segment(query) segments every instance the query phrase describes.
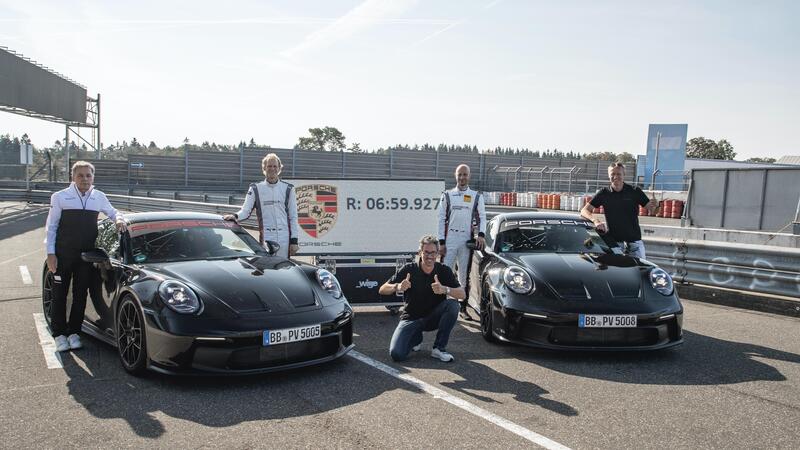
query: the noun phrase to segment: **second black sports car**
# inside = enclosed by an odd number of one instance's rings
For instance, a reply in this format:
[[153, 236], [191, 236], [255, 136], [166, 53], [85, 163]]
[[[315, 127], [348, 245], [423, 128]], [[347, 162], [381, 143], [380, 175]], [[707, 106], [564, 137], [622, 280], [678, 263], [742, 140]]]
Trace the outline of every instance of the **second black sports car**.
[[482, 335], [489, 341], [502, 341], [555, 349], [608, 350], [648, 350], [665, 348], [682, 343], [682, 327], [683, 309], [668, 273], [648, 261], [621, 254], [618, 250], [608, 247], [591, 223], [574, 214], [535, 212], [499, 214], [488, 223], [485, 251], [475, 251], [471, 268], [469, 304], [480, 315]]
[[[237, 224], [210, 214], [183, 212], [126, 214], [129, 231], [120, 236], [110, 219], [98, 223], [98, 249], [82, 253], [84, 260], [94, 263], [99, 275], [87, 303], [84, 331], [116, 347], [122, 364], [128, 372], [139, 373], [147, 368], [166, 373], [255, 373], [320, 363], [340, 357], [352, 348], [352, 311], [335, 277], [329, 271], [270, 254], [251, 236]], [[49, 323], [52, 301], [52, 276], [44, 266], [43, 310]]]

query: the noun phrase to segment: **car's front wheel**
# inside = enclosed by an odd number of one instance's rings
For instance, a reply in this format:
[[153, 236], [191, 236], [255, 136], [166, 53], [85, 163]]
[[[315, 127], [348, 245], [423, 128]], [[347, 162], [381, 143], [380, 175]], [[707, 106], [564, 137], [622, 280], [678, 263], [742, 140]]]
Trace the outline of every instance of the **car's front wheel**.
[[480, 307], [480, 318], [481, 334], [485, 340], [491, 343], [496, 343], [498, 342], [493, 333], [492, 313], [491, 302], [491, 292], [485, 285], [484, 287]]
[[118, 353], [122, 364], [126, 371], [134, 375], [141, 375], [146, 368], [147, 359], [146, 342], [144, 331], [144, 322], [142, 313], [136, 302], [130, 297], [125, 297], [122, 301], [117, 311], [116, 332], [116, 338]]
[[42, 283], [42, 309], [44, 317], [48, 327], [52, 327], [51, 323], [52, 319], [53, 297], [53, 286], [54, 282], [52, 273], [45, 266]]

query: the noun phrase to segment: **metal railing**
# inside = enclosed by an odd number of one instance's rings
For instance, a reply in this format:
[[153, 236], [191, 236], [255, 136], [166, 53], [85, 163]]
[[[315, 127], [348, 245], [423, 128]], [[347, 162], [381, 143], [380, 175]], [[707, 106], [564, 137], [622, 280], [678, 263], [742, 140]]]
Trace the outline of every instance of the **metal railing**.
[[[694, 240], [645, 237], [648, 259], [668, 271], [677, 283], [693, 283], [758, 293], [800, 298], [800, 249], [769, 246]], [[135, 212], [187, 210], [223, 215], [237, 211], [238, 205], [112, 194], [106, 194], [117, 209]], [[49, 201], [51, 191], [14, 189], [0, 189], [0, 200], [45, 203]], [[252, 217], [243, 223], [247, 227], [257, 227]]]
[[721, 242], [679, 239], [655, 238], [644, 238], [648, 260], [658, 264], [670, 273], [676, 282], [701, 284], [752, 292], [800, 298], [800, 249], [748, 244], [732, 244]]

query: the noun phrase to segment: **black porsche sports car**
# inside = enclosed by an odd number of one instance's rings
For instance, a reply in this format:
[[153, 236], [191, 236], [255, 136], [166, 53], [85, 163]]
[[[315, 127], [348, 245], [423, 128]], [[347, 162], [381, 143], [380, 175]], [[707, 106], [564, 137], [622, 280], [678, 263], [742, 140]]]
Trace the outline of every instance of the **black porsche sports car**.
[[665, 348], [683, 343], [682, 332], [683, 309], [668, 273], [648, 261], [625, 255], [618, 249], [609, 247], [590, 222], [576, 214], [535, 212], [522, 212], [496, 215], [487, 225], [485, 251], [475, 251], [471, 267], [469, 304], [480, 316], [482, 335], [490, 342], [501, 341], [554, 349], [607, 350], [649, 350]]
[[[273, 255], [277, 244], [268, 241], [269, 252], [236, 223], [223, 220], [215, 215], [187, 211], [127, 214], [128, 231], [120, 235], [109, 219], [98, 222], [97, 249], [83, 253], [84, 260], [94, 263], [99, 275], [87, 303], [83, 331], [116, 347], [122, 364], [127, 371], [137, 374], [148, 368], [163, 373], [245, 374], [292, 368], [326, 362], [342, 356], [353, 347], [352, 334], [353, 313], [335, 277], [326, 270]], [[49, 324], [52, 299], [52, 277], [44, 266], [43, 309]]]

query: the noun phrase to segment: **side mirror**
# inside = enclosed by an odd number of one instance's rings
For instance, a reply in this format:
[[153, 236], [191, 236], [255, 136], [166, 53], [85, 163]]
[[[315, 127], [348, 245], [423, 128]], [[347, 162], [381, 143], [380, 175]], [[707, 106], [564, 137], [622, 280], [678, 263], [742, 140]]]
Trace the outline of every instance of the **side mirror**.
[[267, 249], [271, 255], [275, 255], [280, 248], [280, 245], [275, 241], [268, 240], [264, 242], [267, 246]]
[[111, 261], [110, 260], [109, 256], [104, 249], [96, 248], [92, 250], [86, 251], [81, 253], [81, 257], [83, 261], [93, 263], [102, 263]]

